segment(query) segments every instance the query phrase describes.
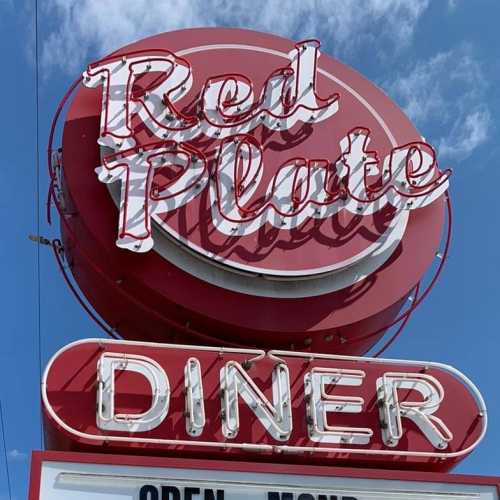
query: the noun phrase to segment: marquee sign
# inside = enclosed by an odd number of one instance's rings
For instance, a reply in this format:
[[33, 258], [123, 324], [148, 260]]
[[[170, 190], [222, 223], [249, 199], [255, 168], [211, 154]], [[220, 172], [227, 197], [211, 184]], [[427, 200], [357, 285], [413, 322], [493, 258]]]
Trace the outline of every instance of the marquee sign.
[[163, 34], [134, 43], [87, 67], [66, 115], [60, 155], [54, 155], [51, 167], [52, 193], [62, 215], [65, 252], [80, 288], [108, 324], [126, 338], [199, 343], [305, 349], [350, 354], [364, 353], [393, 321], [438, 253], [443, 228], [449, 173], [438, 168], [436, 154], [399, 109], [384, 94], [357, 73], [322, 53], [319, 41], [307, 40], [296, 43], [268, 34], [232, 29], [195, 29]]
[[481, 395], [468, 379], [453, 368], [440, 364], [289, 352], [177, 346], [129, 342], [95, 340], [77, 341], [58, 352], [47, 366], [42, 385], [44, 410], [53, 446], [84, 450], [100, 449], [137, 454], [203, 454], [207, 456], [228, 458], [234, 455], [268, 460], [352, 464], [384, 467], [446, 470], [470, 452], [482, 438], [486, 429], [486, 410]]
[[32, 465], [32, 477], [29, 500], [65, 500], [69, 498], [95, 500], [105, 497], [110, 500], [221, 500], [435, 500], [499, 500], [500, 479], [487, 477], [394, 471], [377, 471], [356, 469], [251, 463], [152, 458], [46, 452], [34, 454]]

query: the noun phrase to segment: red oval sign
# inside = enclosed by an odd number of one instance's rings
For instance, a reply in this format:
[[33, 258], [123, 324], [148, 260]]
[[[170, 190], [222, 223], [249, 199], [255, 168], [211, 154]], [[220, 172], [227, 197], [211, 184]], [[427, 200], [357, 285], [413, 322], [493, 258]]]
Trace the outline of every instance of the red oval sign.
[[[68, 202], [80, 216], [69, 221], [73, 237], [67, 249], [82, 266], [73, 273], [100, 313], [127, 338], [145, 337], [165, 340], [165, 324], [172, 323], [175, 331], [249, 345], [288, 346], [299, 342], [320, 350], [362, 353], [377, 339], [434, 258], [442, 234], [444, 194], [448, 185], [448, 173], [439, 172], [434, 152], [405, 117], [383, 93], [352, 70], [322, 54], [317, 40], [294, 43], [274, 36], [241, 30], [199, 29], [162, 34], [132, 45], [89, 66], [66, 118], [63, 143], [63, 160]], [[378, 333], [351, 344], [372, 331]], [[100, 297], [114, 295], [107, 304]]]
[[44, 409], [52, 438], [49, 445], [89, 451], [104, 446], [110, 452], [149, 454], [207, 453], [211, 456], [252, 456], [268, 460], [407, 469], [447, 470], [472, 451], [485, 434], [487, 422], [486, 410], [480, 393], [469, 380], [452, 367], [435, 363], [321, 355], [293, 352], [211, 348], [95, 340], [77, 341], [63, 349], [48, 363], [42, 386]]

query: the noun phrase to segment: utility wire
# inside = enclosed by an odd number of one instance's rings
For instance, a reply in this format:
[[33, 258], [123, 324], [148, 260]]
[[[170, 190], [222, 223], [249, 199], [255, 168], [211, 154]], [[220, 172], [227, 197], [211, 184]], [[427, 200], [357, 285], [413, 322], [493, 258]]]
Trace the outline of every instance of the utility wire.
[[5, 462], [5, 467], [6, 471], [7, 481], [9, 497], [10, 500], [12, 499], [10, 476], [8, 461], [6, 444], [5, 435], [5, 431], [3, 415], [1, 400], [0, 402], [0, 420], [2, 431], [2, 436], [3, 450]]
[[[36, 186], [35, 190], [36, 206], [36, 232], [38, 237], [40, 237], [40, 164], [39, 131], [39, 70], [38, 31], [38, 0], [35, 0], [34, 5], [35, 56], [35, 111], [36, 155], [35, 163], [36, 177]], [[37, 344], [38, 350], [38, 376], [37, 387], [39, 387], [42, 375], [41, 334], [41, 282], [40, 259], [40, 245], [36, 244], [36, 274], [37, 298], [36, 311], [38, 340]], [[40, 407], [40, 446], [43, 450], [43, 426], [42, 411]]]

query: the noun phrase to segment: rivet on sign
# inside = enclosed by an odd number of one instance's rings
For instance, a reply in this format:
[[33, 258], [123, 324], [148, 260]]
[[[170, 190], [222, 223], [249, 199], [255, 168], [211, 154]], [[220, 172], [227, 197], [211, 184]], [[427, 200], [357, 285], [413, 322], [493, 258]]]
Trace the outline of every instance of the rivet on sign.
[[233, 232], [237, 231], [237, 227], [232, 227], [231, 230]]
[[105, 80], [106, 78], [105, 74], [101, 74], [100, 78], [101, 80]]
[[251, 368], [252, 364], [253, 363], [249, 360], [245, 360], [242, 364], [243, 369], [247, 371]]
[[126, 58], [124, 55], [121, 59], [122, 64], [125, 64], [126, 62]]
[[85, 78], [85, 82], [86, 80], [87, 82], [91, 80], [90, 76], [87, 75]]
[[282, 226], [285, 226], [286, 225], [286, 221], [284, 220], [282, 220], [281, 223]]
[[362, 211], [362, 207], [360, 206], [358, 206], [357, 209], [357, 211]]
[[260, 118], [260, 120], [265, 120], [265, 115], [261, 115]]
[[329, 334], [325, 336], [325, 341], [327, 342], [331, 342], [333, 339], [333, 335], [331, 334]]
[[147, 70], [150, 70], [152, 68], [151, 63], [148, 63], [146, 67]]
[[311, 115], [309, 119], [310, 121], [314, 121], [315, 118], [314, 115]]

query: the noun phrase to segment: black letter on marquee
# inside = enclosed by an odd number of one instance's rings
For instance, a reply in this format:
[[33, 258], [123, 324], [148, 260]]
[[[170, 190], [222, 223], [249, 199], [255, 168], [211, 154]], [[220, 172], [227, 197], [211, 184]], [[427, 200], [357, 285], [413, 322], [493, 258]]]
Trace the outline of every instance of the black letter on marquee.
[[268, 492], [268, 500], [293, 500], [293, 494], [291, 493], [286, 493], [272, 492]]
[[180, 500], [180, 492], [178, 488], [171, 486], [162, 486], [162, 500], [169, 500], [171, 494], [171, 496], [172, 500]]
[[152, 485], [145, 485], [143, 486], [142, 486], [139, 492], [139, 500], [159, 500], [159, 496], [158, 491], [156, 487]]
[[199, 488], [187, 487], [185, 488], [184, 489], [184, 500], [192, 500], [193, 495], [198, 495], [200, 494], [200, 490]]
[[212, 489], [205, 489], [204, 492], [204, 500], [224, 500], [224, 490], [215, 490], [217, 491], [216, 495], [216, 499]]

